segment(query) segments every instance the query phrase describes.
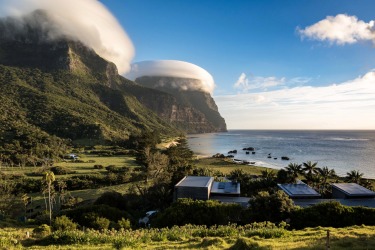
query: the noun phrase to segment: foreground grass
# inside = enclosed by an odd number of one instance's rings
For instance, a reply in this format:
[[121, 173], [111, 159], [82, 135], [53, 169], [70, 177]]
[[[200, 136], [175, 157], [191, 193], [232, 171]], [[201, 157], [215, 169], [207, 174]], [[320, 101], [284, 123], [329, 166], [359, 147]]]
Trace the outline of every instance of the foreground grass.
[[68, 232], [57, 232], [42, 242], [48, 245], [40, 245], [32, 238], [26, 239], [26, 231], [32, 228], [3, 228], [0, 232], [0, 249], [119, 249], [326, 249], [327, 237], [327, 230], [330, 230], [330, 245], [331, 249], [375, 249], [375, 226], [356, 226], [344, 228], [309, 228], [302, 230], [296, 230], [290, 231], [278, 228], [256, 229], [245, 229], [240, 227], [238, 230], [233, 230], [234, 226], [225, 226], [216, 228], [211, 230], [201, 226], [192, 226], [188, 225], [183, 227], [176, 227], [169, 229], [153, 229], [149, 230], [145, 229], [129, 231], [108, 231], [100, 232], [94, 231], [82, 232], [78, 231]]

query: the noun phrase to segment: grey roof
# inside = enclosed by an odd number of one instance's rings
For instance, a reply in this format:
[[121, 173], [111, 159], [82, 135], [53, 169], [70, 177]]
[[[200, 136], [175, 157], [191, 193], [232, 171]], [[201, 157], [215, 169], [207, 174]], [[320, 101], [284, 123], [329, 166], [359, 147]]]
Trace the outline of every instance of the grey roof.
[[345, 193], [346, 195], [351, 196], [375, 196], [375, 192], [372, 191], [366, 188], [355, 183], [334, 183], [336, 184], [332, 184], [332, 187], [337, 189]]
[[211, 189], [211, 193], [220, 194], [240, 194], [240, 183], [234, 182], [213, 182], [212, 188]]
[[174, 186], [179, 187], [177, 186], [185, 187], [207, 187], [212, 183], [214, 179], [213, 177], [201, 176], [186, 176], [179, 182]]
[[293, 199], [295, 205], [303, 207], [307, 207], [315, 205], [320, 203], [333, 201], [337, 201], [346, 206], [362, 206], [366, 207], [375, 208], [375, 199]]
[[305, 184], [277, 184], [280, 189], [281, 189], [287, 194], [291, 197], [304, 197], [308, 198], [313, 197], [320, 197], [321, 195], [313, 189], [307, 185]]

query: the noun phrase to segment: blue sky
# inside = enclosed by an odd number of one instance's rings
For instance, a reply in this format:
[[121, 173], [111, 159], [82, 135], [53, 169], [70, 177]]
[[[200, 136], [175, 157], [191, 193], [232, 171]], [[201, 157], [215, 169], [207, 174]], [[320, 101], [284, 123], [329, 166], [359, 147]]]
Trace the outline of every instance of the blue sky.
[[[372, 82], [372, 71], [375, 67], [375, 39], [367, 38], [350, 43], [318, 37], [321, 32], [310, 35], [302, 34], [297, 29], [304, 30], [329, 16], [344, 14], [348, 17], [355, 16], [360, 21], [368, 24], [375, 19], [375, 1], [361, 1], [325, 0], [321, 1], [299, 0], [270, 1], [178, 0], [101, 0], [118, 20], [127, 33], [135, 47], [134, 61], [169, 59], [186, 61], [197, 65], [205, 69], [214, 77], [216, 88], [213, 94], [220, 111], [226, 120], [229, 128], [306, 129], [375, 129], [375, 120], [369, 116], [375, 109], [373, 85], [369, 84], [361, 91], [351, 86], [367, 75], [366, 81]], [[315, 93], [319, 98], [312, 97], [302, 101], [300, 95], [309, 97], [308, 93]], [[329, 102], [321, 99], [322, 93], [330, 93]], [[341, 86], [339, 94], [333, 88], [334, 84]]]

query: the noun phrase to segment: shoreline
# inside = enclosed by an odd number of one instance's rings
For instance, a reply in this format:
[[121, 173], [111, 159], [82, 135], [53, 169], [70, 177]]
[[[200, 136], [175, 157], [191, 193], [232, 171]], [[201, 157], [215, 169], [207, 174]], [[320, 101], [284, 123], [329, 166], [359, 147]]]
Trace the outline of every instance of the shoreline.
[[[208, 155], [198, 154], [194, 154], [194, 155], [198, 161], [203, 160], [217, 160], [233, 164], [233, 167], [237, 166], [238, 167], [254, 167], [259, 168], [270, 169], [278, 171], [284, 168], [273, 168], [269, 166], [266, 166], [262, 165], [237, 163], [233, 161], [233, 158], [216, 158]], [[373, 182], [375, 185], [375, 178], [370, 178], [364, 177], [361, 179], [366, 180]], [[346, 179], [345, 178], [345, 176], [339, 175], [337, 175], [340, 180]]]

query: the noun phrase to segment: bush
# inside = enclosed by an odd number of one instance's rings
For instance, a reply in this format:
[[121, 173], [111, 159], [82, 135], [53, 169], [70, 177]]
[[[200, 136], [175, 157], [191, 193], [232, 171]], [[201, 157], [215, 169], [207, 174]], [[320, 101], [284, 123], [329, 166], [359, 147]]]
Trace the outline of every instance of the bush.
[[126, 239], [122, 237], [114, 239], [112, 245], [114, 249], [119, 250], [126, 248], [134, 248], [136, 244], [132, 241], [128, 239]]
[[321, 203], [307, 208], [295, 210], [291, 215], [291, 223], [290, 223], [293, 228], [299, 229], [307, 227], [315, 227], [319, 226], [328, 227], [345, 227], [355, 225], [375, 225], [375, 208], [357, 207], [349, 207], [343, 205], [337, 201], [333, 201], [331, 202]]
[[56, 167], [51, 167], [50, 170], [51, 171], [56, 175], [63, 175], [76, 173], [76, 171], [72, 171], [67, 168], [68, 167], [54, 166]]
[[100, 204], [106, 205], [120, 209], [125, 210], [127, 201], [121, 193], [114, 191], [109, 191], [104, 193], [93, 203], [96, 205], [102, 205]]
[[75, 230], [77, 228], [77, 224], [70, 220], [67, 216], [63, 215], [64, 216], [58, 217], [56, 218], [53, 225], [53, 229], [56, 230]]
[[108, 229], [109, 225], [110, 225], [110, 221], [106, 218], [102, 217], [96, 217], [92, 223], [92, 228], [97, 230], [101, 230]]
[[223, 225], [227, 224], [231, 222], [238, 222], [240, 219], [240, 215], [243, 209], [240, 205], [236, 204], [231, 204], [221, 203], [217, 201], [213, 200], [209, 200], [205, 201], [201, 200], [183, 199], [179, 199], [175, 202], [162, 213], [155, 218], [155, 224], [159, 227], [190, 224], [211, 226], [212, 225]]
[[260, 247], [258, 243], [255, 241], [251, 239], [239, 238], [232, 247], [228, 248], [231, 250], [243, 250], [260, 249], [269, 249], [265, 247]]
[[99, 164], [97, 164], [93, 166], [95, 170], [96, 169], [104, 169], [104, 166]]
[[122, 219], [117, 222], [117, 223], [119, 227], [120, 228], [127, 229], [131, 229], [131, 225], [130, 220], [122, 218]]
[[269, 194], [268, 192], [260, 192], [254, 197], [250, 201], [250, 209], [249, 209], [251, 216], [251, 221], [263, 221], [280, 222], [285, 219], [289, 217], [291, 212], [294, 208], [294, 203], [284, 192], [279, 190], [273, 194]]
[[33, 229], [33, 236], [38, 238], [42, 238], [47, 236], [51, 234], [51, 230], [50, 226], [46, 225], [47, 224], [43, 224]]

